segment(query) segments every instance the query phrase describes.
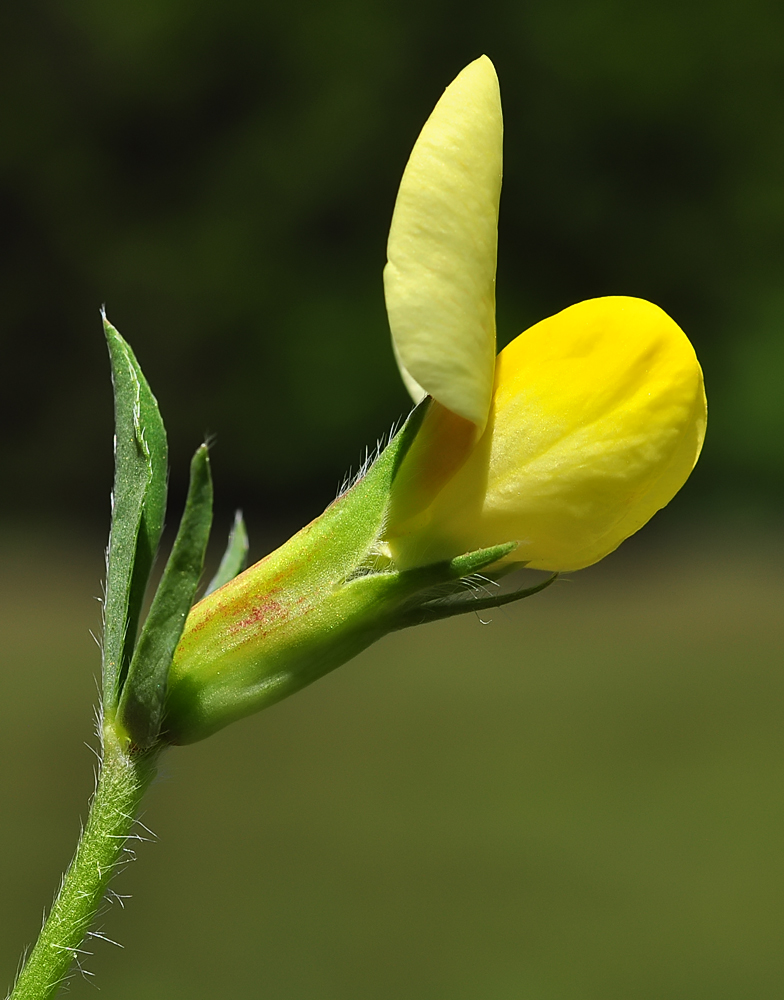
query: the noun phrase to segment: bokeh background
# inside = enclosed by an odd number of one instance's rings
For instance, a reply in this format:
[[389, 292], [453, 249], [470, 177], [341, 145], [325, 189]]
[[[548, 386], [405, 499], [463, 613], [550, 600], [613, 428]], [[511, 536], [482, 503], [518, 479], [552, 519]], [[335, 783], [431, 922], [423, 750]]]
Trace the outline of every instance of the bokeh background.
[[[219, 534], [242, 505], [257, 557], [326, 505], [344, 474], [408, 406], [389, 348], [381, 285], [386, 233], [401, 172], [418, 130], [446, 84], [471, 59], [488, 52], [501, 78], [506, 128], [498, 281], [499, 341], [578, 299], [605, 294], [637, 294], [659, 303], [689, 332], [705, 368], [712, 418], [701, 464], [676, 501], [615, 556], [483, 626], [473, 617], [391, 637], [301, 695], [198, 746], [170, 753], [144, 818], [160, 837], [115, 885], [135, 898], [105, 915], [105, 929], [126, 951], [98, 941], [85, 965], [108, 996], [178, 999], [233, 994], [284, 1000], [418, 997], [499, 1000], [780, 997], [784, 978], [782, 666], [784, 424], [784, 6], [764, 1], [499, 0], [483, 6], [442, 0], [273, 2], [242, 0], [9, 0], [0, 7], [0, 344], [2, 351], [3, 488], [0, 492], [0, 760], [0, 983], [9, 982], [71, 851], [92, 781], [91, 733], [98, 656], [87, 629], [96, 629], [111, 476], [111, 393], [97, 313], [101, 304], [133, 346], [159, 399], [171, 438], [173, 507], [181, 502], [189, 455], [205, 433], [213, 436]], [[92, 996], [92, 984], [77, 977], [71, 995]]]

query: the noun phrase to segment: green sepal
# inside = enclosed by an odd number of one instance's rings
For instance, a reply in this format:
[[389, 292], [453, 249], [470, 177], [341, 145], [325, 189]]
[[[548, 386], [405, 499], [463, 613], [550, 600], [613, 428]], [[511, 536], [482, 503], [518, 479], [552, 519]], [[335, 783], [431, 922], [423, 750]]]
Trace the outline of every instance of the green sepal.
[[123, 689], [118, 712], [118, 722], [133, 744], [142, 748], [151, 746], [157, 739], [160, 729], [168, 675], [173, 655], [192, 604], [204, 564], [204, 557], [211, 527], [213, 490], [207, 445], [202, 445], [196, 452], [191, 463], [189, 490], [183, 515], [173, 548], [138, 641]]
[[[432, 620], [422, 616], [423, 608], [429, 615], [431, 607], [442, 609], [448, 601], [456, 606], [465, 604], [464, 610], [470, 609], [466, 596], [466, 579], [481, 570], [492, 566], [512, 553], [517, 548], [518, 542], [510, 542], [462, 554], [452, 559], [428, 564], [403, 571], [384, 569], [374, 572], [363, 569], [344, 582], [343, 589], [347, 595], [356, 594], [356, 605], [374, 609], [373, 615], [386, 631], [401, 629], [413, 623]], [[509, 570], [501, 568], [500, 575]]]
[[402, 595], [394, 585], [398, 574], [375, 571], [389, 562], [379, 548], [394, 478], [417, 433], [430, 401], [423, 401], [372, 465], [319, 516], [281, 547], [195, 605], [170, 671], [162, 738], [174, 743], [192, 742], [299, 689], [351, 657], [390, 628], [385, 616], [390, 586], [397, 604]]
[[347, 581], [343, 589], [346, 595], [356, 594], [353, 604], [364, 609], [368, 617], [375, 617], [384, 632], [397, 630], [446, 618], [472, 611], [480, 611], [502, 606], [535, 594], [549, 587], [558, 576], [558, 572], [536, 586], [478, 599], [472, 587], [471, 577], [483, 569], [488, 569], [489, 577], [483, 578], [485, 583], [494, 583], [494, 578], [523, 567], [525, 563], [513, 563], [497, 568], [493, 568], [517, 548], [518, 543], [513, 541], [463, 554], [450, 560], [429, 564], [400, 572], [394, 571], [363, 573]]
[[398, 572], [382, 539], [395, 477], [427, 407], [427, 402], [414, 411], [408, 421], [372, 466], [317, 519], [282, 546], [193, 607], [170, 670], [161, 740], [176, 744], [199, 741], [231, 722], [285, 698], [340, 665], [389, 631], [471, 610], [494, 607], [542, 589], [543, 585], [516, 594], [476, 600], [465, 590], [473, 574], [485, 569], [490, 576], [502, 575], [518, 543], [511, 542], [463, 554], [446, 561]]
[[479, 612], [500, 607], [534, 595], [549, 587], [558, 577], [559, 573], [555, 573], [548, 578], [536, 585], [506, 593], [479, 598], [472, 594], [468, 595], [464, 592], [458, 595], [454, 595], [423, 601], [412, 602], [411, 606], [397, 615], [395, 627], [398, 629], [433, 622], [469, 612]]
[[110, 355], [115, 406], [115, 474], [112, 498], [112, 519], [107, 558], [107, 571], [104, 611], [102, 687], [105, 713], [111, 716], [117, 704], [122, 683], [132, 657], [144, 595], [162, 531], [165, 510], [168, 449], [165, 430], [158, 406], [131, 348], [102, 313], [104, 330]]
[[208, 585], [203, 596], [208, 595], [230, 581], [246, 568], [248, 560], [249, 541], [247, 531], [242, 513], [239, 509], [235, 515], [234, 521], [229, 536], [227, 546], [217, 571]]
[[323, 514], [294, 537], [302, 540], [310, 549], [315, 544], [325, 547], [325, 559], [319, 559], [333, 586], [347, 579], [368, 560], [375, 560], [374, 550], [388, 514], [392, 485], [402, 462], [414, 441], [431, 401], [427, 396], [411, 413], [402, 427], [364, 473], [325, 510]]
[[510, 554], [517, 548], [518, 542], [510, 542], [465, 553], [450, 560], [434, 563], [400, 572], [398, 576], [403, 588], [408, 591], [417, 591], [417, 601], [423, 600], [422, 592], [425, 591], [425, 599], [427, 599], [427, 588], [433, 586], [448, 585], [496, 563]]

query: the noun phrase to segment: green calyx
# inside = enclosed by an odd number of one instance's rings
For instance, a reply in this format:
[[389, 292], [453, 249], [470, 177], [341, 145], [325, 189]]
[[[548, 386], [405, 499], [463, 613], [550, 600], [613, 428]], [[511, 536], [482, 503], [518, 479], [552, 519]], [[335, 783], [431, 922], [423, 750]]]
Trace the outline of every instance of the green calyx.
[[390, 631], [468, 611], [496, 607], [543, 589], [554, 579], [526, 591], [478, 598], [467, 588], [465, 579], [509, 556], [516, 546], [514, 542], [458, 556], [452, 560], [399, 572], [387, 557], [381, 542], [392, 486], [401, 462], [414, 439], [428, 404], [422, 403], [366, 473], [315, 520], [276, 551], [202, 600], [191, 612], [170, 671], [162, 738], [175, 744], [198, 741], [226, 725], [286, 697], [329, 672]]

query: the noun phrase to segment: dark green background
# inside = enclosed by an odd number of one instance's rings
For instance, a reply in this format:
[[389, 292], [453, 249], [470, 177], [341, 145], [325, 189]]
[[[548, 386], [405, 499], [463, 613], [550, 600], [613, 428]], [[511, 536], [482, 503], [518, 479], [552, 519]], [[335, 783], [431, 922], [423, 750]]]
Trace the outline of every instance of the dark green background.
[[[784, 978], [784, 838], [782, 717], [784, 404], [784, 6], [771, 2], [504, 2], [471, 5], [422, 0], [274, 4], [233, 0], [9, 0], [0, 6], [0, 418], [5, 435], [0, 506], [0, 984], [8, 981], [71, 852], [91, 786], [91, 716], [99, 657], [86, 628], [96, 629], [111, 473], [111, 395], [97, 312], [100, 304], [134, 346], [158, 397], [171, 435], [174, 501], [181, 500], [189, 455], [205, 431], [213, 435], [220, 532], [237, 504], [248, 511], [254, 556], [328, 503], [344, 473], [408, 406], [391, 358], [381, 287], [386, 234], [399, 178], [415, 136], [444, 87], [466, 62], [487, 51], [500, 75], [507, 128], [498, 289], [500, 341], [580, 298], [611, 293], [642, 295], [664, 306], [692, 337], [704, 366], [712, 415], [703, 460], [677, 501], [610, 559], [481, 626], [474, 616], [390, 637], [304, 693], [201, 744], [169, 753], [144, 818], [160, 837], [115, 886], [135, 899], [105, 916], [105, 932], [127, 950], [97, 942], [86, 965], [112, 1000], [256, 997], [272, 1000], [749, 1000], [780, 1000]], [[71, 996], [94, 996], [93, 986], [78, 980]]]
[[407, 407], [390, 352], [381, 286], [386, 234], [398, 182], [415, 136], [444, 87], [466, 62], [487, 51], [500, 72], [506, 123], [505, 185], [502, 199], [498, 289], [500, 341], [580, 298], [612, 293], [646, 296], [670, 311], [692, 337], [704, 365], [713, 413], [703, 462], [684, 503], [780, 505], [784, 475], [784, 181], [784, 6], [773, 2], [518, 0], [483, 5], [426, 0], [269, 3], [245, 0], [10, 0], [0, 8], [0, 212], [4, 448], [3, 510], [27, 516], [105, 517], [110, 467], [110, 393], [98, 322], [100, 303], [135, 348], [160, 399], [174, 447], [174, 490], [181, 494], [187, 456], [205, 431], [216, 435], [215, 465], [221, 509], [239, 504], [266, 517], [319, 511], [345, 471]]

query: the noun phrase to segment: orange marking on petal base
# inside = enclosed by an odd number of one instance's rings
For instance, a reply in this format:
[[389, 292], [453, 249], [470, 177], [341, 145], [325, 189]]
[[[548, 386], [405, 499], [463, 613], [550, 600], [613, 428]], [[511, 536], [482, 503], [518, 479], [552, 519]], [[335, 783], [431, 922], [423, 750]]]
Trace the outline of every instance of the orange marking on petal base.
[[418, 433], [395, 478], [388, 527], [385, 534], [387, 538], [409, 531], [411, 519], [424, 512], [468, 458], [476, 442], [478, 431], [474, 423], [459, 416], [433, 399]]

